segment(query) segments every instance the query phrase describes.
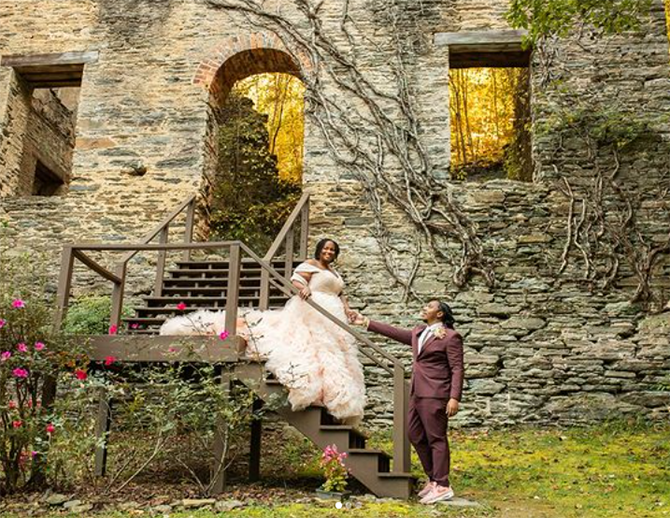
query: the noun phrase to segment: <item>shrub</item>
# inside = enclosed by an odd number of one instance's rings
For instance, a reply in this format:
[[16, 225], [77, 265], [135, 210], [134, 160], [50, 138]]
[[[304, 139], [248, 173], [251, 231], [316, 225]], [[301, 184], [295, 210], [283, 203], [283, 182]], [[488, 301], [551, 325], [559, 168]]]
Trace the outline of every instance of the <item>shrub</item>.
[[51, 437], [57, 432], [56, 419], [51, 406], [54, 391], [59, 381], [76, 376], [85, 377], [88, 359], [81, 348], [61, 334], [53, 332], [52, 307], [43, 300], [14, 298], [3, 293], [0, 297], [0, 458], [3, 476], [0, 482], [0, 492], [9, 493], [30, 482], [36, 483], [43, 477], [47, 452]]
[[[111, 308], [111, 298], [104, 296], [86, 296], [74, 300], [70, 305], [65, 319], [63, 328], [65, 333], [73, 335], [95, 335], [108, 334], [110, 324]], [[130, 316], [132, 312], [128, 308], [124, 308], [123, 313], [123, 317]]]

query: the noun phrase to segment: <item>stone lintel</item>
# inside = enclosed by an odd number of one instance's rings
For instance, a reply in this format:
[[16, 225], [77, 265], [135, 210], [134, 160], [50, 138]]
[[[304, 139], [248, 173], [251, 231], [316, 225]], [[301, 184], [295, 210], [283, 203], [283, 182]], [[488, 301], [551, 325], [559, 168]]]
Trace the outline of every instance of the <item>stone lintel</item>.
[[521, 44], [523, 39], [527, 34], [527, 30], [488, 30], [484, 31], [439, 32], [434, 34], [434, 45], [449, 45], [451, 53], [485, 51], [483, 52], [502, 51], [518, 51], [522, 50]]
[[83, 75], [84, 64], [98, 61], [98, 51], [86, 51], [82, 52], [70, 52], [50, 54], [16, 55], [5, 55], [0, 60], [0, 66], [11, 67], [34, 88], [46, 88], [75, 87], [80, 86]]
[[70, 52], [46, 54], [18, 55], [5, 55], [0, 58], [0, 65], [11, 67], [37, 67], [67, 65], [81, 65], [96, 62], [99, 56], [99, 51], [83, 51], [79, 52]]

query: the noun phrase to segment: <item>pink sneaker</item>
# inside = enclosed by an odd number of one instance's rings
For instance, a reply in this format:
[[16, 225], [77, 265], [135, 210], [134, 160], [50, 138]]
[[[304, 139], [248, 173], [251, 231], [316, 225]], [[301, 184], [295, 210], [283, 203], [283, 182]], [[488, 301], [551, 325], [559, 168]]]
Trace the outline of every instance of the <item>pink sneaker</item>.
[[428, 494], [432, 491], [436, 484], [434, 481], [428, 481], [424, 487], [418, 493], [418, 497], [421, 498], [425, 497]]
[[454, 490], [450, 487], [445, 487], [436, 485], [431, 492], [430, 492], [420, 500], [420, 504], [432, 504], [440, 501], [451, 500], [454, 496]]

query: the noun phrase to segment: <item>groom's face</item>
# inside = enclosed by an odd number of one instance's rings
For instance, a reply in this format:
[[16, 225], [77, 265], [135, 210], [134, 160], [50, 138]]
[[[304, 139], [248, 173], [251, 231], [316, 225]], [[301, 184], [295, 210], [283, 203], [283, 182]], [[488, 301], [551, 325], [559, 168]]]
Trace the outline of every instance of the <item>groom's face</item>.
[[440, 319], [442, 312], [440, 310], [438, 301], [432, 300], [427, 303], [423, 308], [420, 313], [421, 319], [426, 322], [432, 322]]

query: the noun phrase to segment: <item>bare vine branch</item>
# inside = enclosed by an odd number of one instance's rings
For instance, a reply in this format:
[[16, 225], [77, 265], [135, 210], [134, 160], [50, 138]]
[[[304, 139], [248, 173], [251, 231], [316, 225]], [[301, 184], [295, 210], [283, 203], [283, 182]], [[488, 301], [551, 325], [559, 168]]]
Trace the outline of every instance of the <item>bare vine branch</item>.
[[[371, 36], [358, 28], [349, 11], [349, 1], [344, 2], [335, 34], [332, 27], [325, 27], [320, 15], [323, 3], [310, 0], [292, 0], [291, 4], [303, 16], [300, 24], [279, 12], [269, 11], [258, 0], [207, 0], [211, 7], [245, 15], [255, 27], [275, 33], [284, 43], [286, 48], [309, 56], [314, 69], [302, 78], [306, 87], [306, 113], [315, 122], [335, 163], [352, 172], [363, 187], [375, 219], [374, 234], [384, 258], [385, 267], [403, 289], [404, 297], [417, 296], [412, 287], [420, 265], [420, 243], [418, 239], [411, 253], [410, 268], [401, 268], [394, 258], [402, 251], [392, 245], [392, 234], [386, 225], [382, 206], [387, 201], [402, 211], [422, 234], [435, 257], [444, 258], [454, 267], [453, 282], [462, 287], [474, 275], [481, 275], [489, 286], [494, 284], [493, 268], [485, 253], [474, 222], [465, 215], [451, 195], [449, 183], [434, 178], [431, 158], [422, 140], [420, 119], [417, 115], [408, 66], [406, 19], [396, 0], [386, 0], [381, 12], [385, 13], [384, 24], [390, 27], [388, 38], [382, 42], [373, 41]], [[378, 86], [361, 64], [358, 49], [364, 45], [387, 57], [384, 73], [393, 80], [391, 85]], [[458, 258], [443, 245], [450, 240], [456, 240], [462, 246]], [[411, 45], [424, 44], [415, 36]]]

